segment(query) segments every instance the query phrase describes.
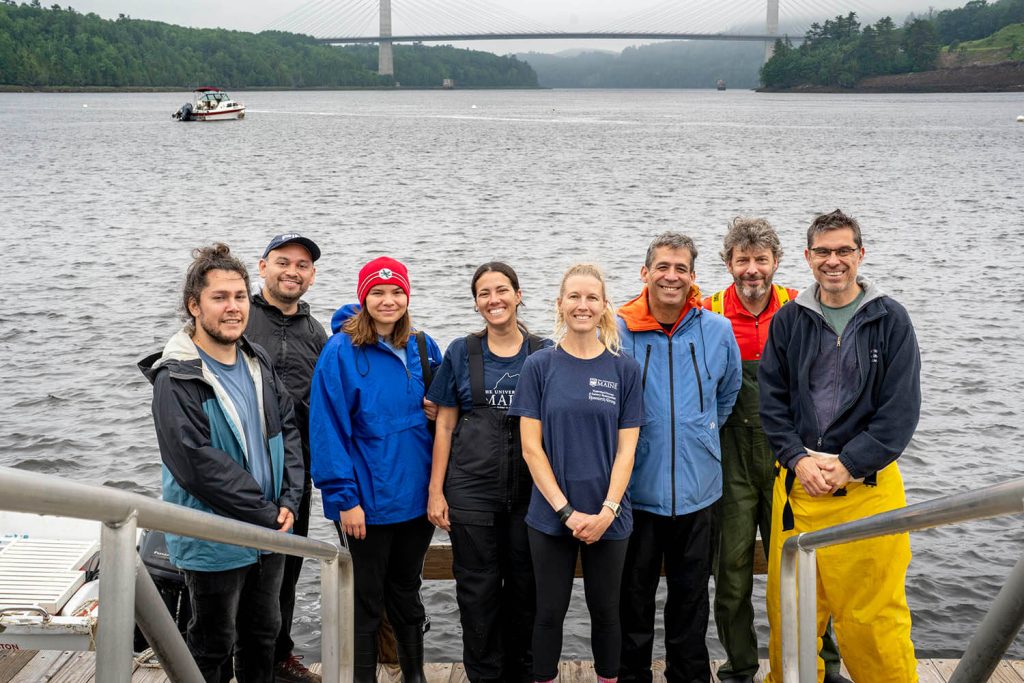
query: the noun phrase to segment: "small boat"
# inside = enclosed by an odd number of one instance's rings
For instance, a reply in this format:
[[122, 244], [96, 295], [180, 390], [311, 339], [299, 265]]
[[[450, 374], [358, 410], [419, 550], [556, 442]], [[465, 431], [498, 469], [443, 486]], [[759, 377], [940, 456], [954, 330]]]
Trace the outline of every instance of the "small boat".
[[234, 101], [227, 92], [215, 87], [198, 87], [193, 92], [193, 101], [186, 103], [171, 117], [183, 121], [210, 121], [244, 119], [245, 107], [241, 102]]
[[716, 83], [716, 89], [719, 91], [725, 91], [726, 89], [726, 82], [722, 79], [718, 79]]
[[1016, 121], [1019, 123], [1024, 123], [1024, 115], [1021, 115], [1017, 117]]

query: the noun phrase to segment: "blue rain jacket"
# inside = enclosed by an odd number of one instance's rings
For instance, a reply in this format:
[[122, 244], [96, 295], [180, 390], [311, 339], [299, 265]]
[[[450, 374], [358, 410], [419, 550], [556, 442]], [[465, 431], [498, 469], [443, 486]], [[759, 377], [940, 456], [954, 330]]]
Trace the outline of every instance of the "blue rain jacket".
[[[318, 360], [312, 382], [310, 400], [311, 475], [314, 483], [321, 491], [325, 518], [339, 520], [340, 513], [361, 504], [368, 524], [390, 524], [406, 521], [426, 514], [427, 493], [432, 456], [432, 439], [423, 410], [424, 384], [416, 340], [411, 337], [404, 349], [406, 362], [380, 340], [373, 346], [354, 346], [350, 336], [341, 330], [344, 323], [358, 312], [359, 305], [349, 304], [337, 310], [332, 319], [333, 336], [328, 340]], [[442, 357], [437, 345], [428, 335], [426, 339], [431, 370], [440, 365]]]
[[701, 309], [699, 291], [694, 285], [688, 303], [670, 333], [666, 332], [650, 312], [646, 290], [618, 310], [618, 322], [624, 352], [633, 356], [641, 367], [644, 390], [645, 424], [641, 429], [630, 487], [630, 497], [633, 508], [664, 516], [687, 514], [704, 508], [716, 501], [722, 494], [721, 452], [719, 430], [730, 414], [742, 381], [740, 353], [729, 320]]

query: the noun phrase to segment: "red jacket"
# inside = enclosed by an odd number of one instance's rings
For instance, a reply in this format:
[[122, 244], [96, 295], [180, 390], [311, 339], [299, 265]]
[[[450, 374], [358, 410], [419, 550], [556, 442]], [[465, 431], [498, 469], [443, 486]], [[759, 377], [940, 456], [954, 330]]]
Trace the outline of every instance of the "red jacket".
[[[743, 361], [760, 360], [768, 335], [770, 322], [775, 313], [781, 308], [779, 290], [784, 289], [790, 301], [799, 294], [796, 289], [783, 288], [778, 285], [773, 285], [771, 298], [767, 307], [760, 315], [755, 317], [743, 306], [736, 291], [736, 285], [732, 284], [724, 291], [705, 298], [702, 305], [707, 310], [723, 314], [731, 322]], [[721, 294], [722, 311], [715, 310], [713, 299]]]

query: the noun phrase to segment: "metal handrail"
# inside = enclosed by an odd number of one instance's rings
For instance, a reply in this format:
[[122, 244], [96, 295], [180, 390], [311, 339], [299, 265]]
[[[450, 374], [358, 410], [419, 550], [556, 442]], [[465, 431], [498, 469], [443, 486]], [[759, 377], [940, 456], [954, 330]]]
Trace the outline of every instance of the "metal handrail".
[[113, 488], [72, 482], [58, 477], [0, 467], [0, 509], [12, 511], [102, 521], [101, 546], [100, 598], [103, 602], [102, 615], [98, 620], [96, 647], [97, 680], [114, 683], [131, 680], [136, 565], [138, 561], [135, 542], [136, 527], [295, 556], [315, 558], [321, 560], [321, 650], [324, 681], [339, 683], [353, 680], [353, 575], [351, 558], [347, 550], [331, 544], [276, 531]]
[[[783, 544], [780, 571], [781, 624], [783, 680], [804, 683], [817, 680], [816, 587], [816, 549], [875, 537], [898, 534], [962, 522], [1024, 512], [1024, 477], [969, 492], [951, 495], [811, 532], [800, 533], [787, 539]], [[965, 656], [950, 680], [986, 680], [967, 676], [966, 670], [984, 671], [990, 664], [993, 669], [1009, 642], [992, 658], [992, 648], [983, 643], [996, 637], [997, 631], [1003, 638], [1016, 619], [1017, 626], [1010, 638], [1020, 629], [1020, 620], [1024, 618], [1024, 607], [1009, 610], [993, 608], [967, 650], [971, 657]], [[1024, 559], [1013, 571], [1000, 597], [1007, 591], [1018, 606], [1024, 603]]]

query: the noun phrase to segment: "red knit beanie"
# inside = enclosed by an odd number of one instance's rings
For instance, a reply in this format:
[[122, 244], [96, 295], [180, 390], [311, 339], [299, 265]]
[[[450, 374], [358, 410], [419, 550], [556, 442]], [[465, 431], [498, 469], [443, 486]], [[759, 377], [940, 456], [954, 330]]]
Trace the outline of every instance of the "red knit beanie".
[[411, 285], [405, 265], [398, 261], [389, 257], [381, 256], [369, 262], [360, 269], [357, 290], [358, 301], [361, 305], [365, 303], [366, 296], [372, 287], [379, 285], [394, 285], [399, 287], [406, 293], [407, 297], [411, 297]]

